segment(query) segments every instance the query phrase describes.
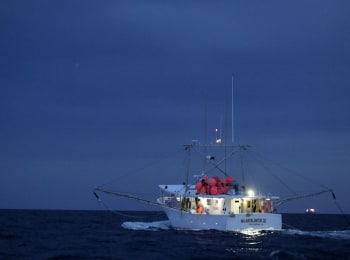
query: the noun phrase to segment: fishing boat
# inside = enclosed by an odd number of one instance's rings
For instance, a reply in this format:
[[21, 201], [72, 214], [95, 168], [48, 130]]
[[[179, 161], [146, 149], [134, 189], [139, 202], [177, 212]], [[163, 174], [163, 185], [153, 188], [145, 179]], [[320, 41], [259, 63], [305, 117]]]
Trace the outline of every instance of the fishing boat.
[[[284, 203], [294, 200], [319, 195], [323, 193], [330, 192], [335, 200], [335, 195], [331, 189], [327, 188], [317, 192], [282, 199], [278, 196], [275, 196], [268, 193], [263, 194], [238, 183], [235, 178], [227, 173], [227, 164], [228, 158], [236, 155], [241, 156], [250, 147], [245, 145], [223, 145], [219, 142], [207, 145], [201, 145], [197, 140], [183, 147], [188, 156], [188, 165], [186, 173], [186, 181], [181, 184], [162, 184], [158, 186], [162, 194], [154, 201], [135, 196], [133, 193], [118, 192], [99, 187], [94, 190], [94, 195], [101, 202], [99, 192], [135, 200], [160, 207], [168, 217], [171, 227], [176, 229], [199, 230], [237, 231], [250, 230], [282, 230], [282, 214], [277, 212], [276, 207]], [[203, 158], [203, 168], [200, 173], [196, 175], [192, 175], [194, 181], [190, 181], [190, 158], [193, 150]], [[224, 148], [224, 154], [219, 161], [215, 155], [207, 155], [208, 148]], [[244, 174], [240, 179], [244, 183]], [[220, 173], [222, 177], [218, 176]]]
[[[240, 185], [235, 181], [234, 177], [227, 174], [220, 166], [227, 158], [227, 156], [246, 149], [246, 146], [225, 146], [227, 155], [219, 161], [215, 160], [213, 156], [205, 156], [206, 163], [211, 166], [199, 176], [194, 184], [187, 184], [177, 185], [165, 184], [159, 185], [162, 194], [157, 200], [158, 205], [163, 209], [170, 221], [172, 227], [180, 229], [201, 230], [206, 230], [235, 231], [250, 229], [263, 230], [278, 230], [282, 229], [282, 218], [281, 214], [277, 213], [274, 204], [280, 199], [278, 196], [258, 194], [253, 190]], [[199, 151], [199, 145], [197, 142], [185, 146], [186, 151], [194, 150]], [[224, 175], [224, 177], [212, 176], [206, 174], [214, 170], [216, 170]], [[234, 150], [227, 151], [228, 148], [232, 148]], [[212, 147], [220, 145], [209, 145]]]
[[[208, 147], [225, 149], [224, 157], [218, 160], [212, 155], [205, 155], [204, 158], [204, 168], [199, 175], [193, 175], [195, 181], [191, 184], [188, 177], [190, 177], [189, 164], [186, 176], [186, 182], [182, 184], [164, 184], [158, 185], [162, 195], [154, 201], [143, 199], [130, 194], [106, 190], [101, 188], [96, 188], [94, 192], [95, 196], [100, 199], [97, 193], [101, 192], [131, 199], [158, 206], [164, 211], [168, 218], [172, 227], [178, 229], [201, 230], [239, 231], [248, 229], [261, 230], [282, 230], [282, 215], [276, 211], [275, 204], [281, 203], [280, 197], [267, 194], [262, 194], [238, 184], [234, 177], [226, 174], [226, 160], [234, 154], [240, 154], [249, 148], [243, 145], [222, 145], [219, 143], [207, 145], [201, 145], [197, 140], [184, 147], [189, 157], [195, 150], [198, 154], [203, 155], [202, 151], [207, 151]], [[218, 177], [219, 172], [224, 177]], [[190, 157], [187, 162], [191, 162]]]
[[[240, 145], [234, 145], [234, 124], [233, 87], [234, 79], [232, 76], [232, 122], [232, 141], [230, 145], [222, 138], [221, 129], [215, 128], [216, 135], [214, 142], [202, 145], [196, 140], [184, 147], [190, 157], [193, 150], [201, 155], [204, 166], [200, 175], [193, 175], [196, 179], [193, 184], [189, 183], [189, 165], [187, 171], [186, 182], [180, 185], [176, 184], [166, 184], [158, 185], [161, 191], [161, 195], [157, 200], [157, 204], [163, 209], [169, 220], [172, 227], [179, 229], [200, 230], [236, 231], [249, 229], [262, 230], [278, 230], [282, 229], [282, 215], [276, 212], [274, 205], [275, 201], [279, 200], [278, 196], [258, 194], [252, 189], [248, 189], [243, 185], [239, 185], [234, 178], [227, 173], [227, 164], [228, 158], [237, 153], [241, 154], [246, 150], [248, 146]], [[216, 156], [207, 154], [208, 148], [219, 148], [224, 150], [222, 158], [217, 161]], [[220, 173], [224, 177], [218, 177], [214, 171]], [[188, 158], [188, 162], [192, 161]]]
[[307, 208], [305, 211], [306, 214], [315, 214], [316, 212], [317, 211], [313, 208]]
[[[238, 154], [240, 155], [249, 148], [244, 145], [219, 145], [221, 144], [200, 145], [198, 141], [195, 141], [190, 144], [184, 146], [189, 157], [194, 150], [204, 158], [204, 168], [199, 175], [193, 175], [195, 181], [191, 184], [188, 177], [190, 177], [189, 164], [186, 175], [186, 181], [182, 184], [164, 184], [158, 185], [162, 195], [154, 201], [135, 196], [131, 193], [120, 192], [108, 190], [100, 186], [93, 191], [95, 196], [101, 203], [100, 192], [139, 201], [145, 203], [158, 206], [164, 211], [170, 222], [171, 227], [176, 229], [197, 230], [239, 231], [248, 230], [282, 230], [282, 214], [277, 212], [276, 207], [284, 203], [297, 199], [320, 195], [321, 193], [331, 192], [334, 199], [336, 198], [332, 190], [327, 188], [318, 192], [295, 196], [288, 198], [282, 199], [278, 196], [257, 192], [238, 183], [233, 176], [228, 175], [226, 171], [226, 162], [229, 157]], [[223, 158], [218, 161], [214, 155], [206, 155], [200, 150], [207, 151], [207, 147], [216, 148], [224, 148], [225, 152]], [[216, 173], [221, 173], [222, 177], [218, 177]], [[192, 161], [188, 157], [188, 162]]]
[[[234, 177], [228, 173], [228, 160], [235, 155], [240, 156], [242, 161], [242, 155], [251, 147], [246, 145], [238, 145], [234, 144], [233, 123], [232, 124], [232, 143], [222, 139], [221, 130], [215, 129], [217, 135], [211, 142], [202, 144], [198, 141], [194, 140], [189, 144], [184, 145], [184, 149], [187, 154], [188, 162], [186, 174], [186, 181], [181, 184], [163, 184], [159, 185], [161, 195], [154, 201], [135, 196], [131, 193], [118, 192], [99, 187], [94, 190], [94, 195], [100, 201], [99, 192], [135, 200], [160, 207], [166, 214], [170, 222], [171, 227], [176, 229], [197, 230], [210, 230], [231, 231], [254, 230], [282, 230], [282, 214], [277, 212], [276, 207], [286, 202], [297, 199], [319, 195], [326, 192], [331, 192], [335, 200], [335, 196], [331, 189], [327, 188], [318, 192], [311, 193], [303, 195], [298, 195], [288, 198], [282, 199], [278, 196], [273, 195], [252, 189], [245, 184], [243, 167], [239, 183]], [[200, 171], [193, 175], [190, 174], [190, 167], [191, 157], [194, 152], [199, 155], [202, 166]], [[214, 150], [220, 149], [219, 157], [208, 152]], [[230, 170], [237, 175], [239, 172]], [[189, 177], [193, 177], [192, 181]]]

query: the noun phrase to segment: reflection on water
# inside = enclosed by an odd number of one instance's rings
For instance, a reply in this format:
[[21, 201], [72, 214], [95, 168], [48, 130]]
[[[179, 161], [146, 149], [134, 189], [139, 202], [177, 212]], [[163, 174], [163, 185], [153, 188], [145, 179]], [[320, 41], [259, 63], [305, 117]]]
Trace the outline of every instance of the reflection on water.
[[225, 248], [226, 252], [232, 253], [234, 255], [250, 255], [258, 253], [262, 253], [265, 249], [263, 244], [265, 237], [273, 234], [275, 232], [271, 231], [260, 231], [251, 229], [248, 229], [237, 232], [231, 232], [238, 235], [239, 239], [235, 240], [231, 247], [229, 247]]

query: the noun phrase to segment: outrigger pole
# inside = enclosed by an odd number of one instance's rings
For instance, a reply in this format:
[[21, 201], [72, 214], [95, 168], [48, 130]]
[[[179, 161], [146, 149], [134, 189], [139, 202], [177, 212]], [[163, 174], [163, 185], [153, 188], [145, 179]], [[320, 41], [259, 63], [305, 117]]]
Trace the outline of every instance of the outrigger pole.
[[131, 195], [118, 192], [111, 191], [105, 190], [99, 188], [95, 188], [93, 192], [94, 196], [100, 201], [101, 201], [100, 197], [98, 196], [97, 192], [102, 192], [109, 195], [113, 195], [130, 199], [139, 201], [144, 203], [161, 207], [166, 208], [175, 209], [179, 209], [174, 207], [173, 207], [163, 204], [149, 200], [148, 200]]
[[335, 203], [341, 213], [341, 214], [344, 218], [345, 222], [346, 223], [348, 228], [350, 228], [350, 223], [348, 219], [338, 202], [337, 202], [335, 194], [333, 190], [331, 189], [327, 189], [322, 191], [308, 194], [292, 197], [277, 201], [276, 203], [275, 201], [275, 206], [278, 206], [285, 203], [293, 200], [300, 199], [308, 197], [316, 196], [321, 194], [329, 192], [331, 193]]
[[285, 203], [291, 201], [304, 198], [316, 196], [325, 193], [330, 192], [335, 200], [335, 195], [332, 189], [327, 189], [318, 192], [306, 194], [297, 196], [291, 197], [277, 201], [275, 204], [276, 207]]

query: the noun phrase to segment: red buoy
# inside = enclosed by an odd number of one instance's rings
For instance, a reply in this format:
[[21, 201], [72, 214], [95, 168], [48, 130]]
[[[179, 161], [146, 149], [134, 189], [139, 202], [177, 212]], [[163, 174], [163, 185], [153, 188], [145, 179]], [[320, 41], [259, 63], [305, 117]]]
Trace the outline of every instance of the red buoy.
[[203, 186], [201, 182], [197, 182], [196, 185], [196, 189], [199, 194], [202, 187]]
[[218, 190], [217, 186], [212, 186], [210, 189], [210, 194], [213, 195], [217, 195], [218, 194]]
[[209, 178], [207, 181], [208, 185], [211, 186], [215, 186], [217, 184], [217, 180], [213, 178]]

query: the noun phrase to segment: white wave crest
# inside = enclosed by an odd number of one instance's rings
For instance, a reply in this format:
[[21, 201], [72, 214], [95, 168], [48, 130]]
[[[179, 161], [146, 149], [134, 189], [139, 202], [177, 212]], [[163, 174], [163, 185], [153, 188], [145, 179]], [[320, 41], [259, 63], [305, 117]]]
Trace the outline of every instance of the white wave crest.
[[342, 239], [342, 240], [346, 239], [346, 240], [350, 239], [350, 230], [338, 231], [310, 231], [292, 230], [288, 229], [283, 231], [287, 234], [293, 235], [308, 236], [310, 236], [324, 238]]
[[166, 230], [170, 229], [171, 226], [170, 221], [157, 221], [153, 222], [124, 222], [122, 225], [122, 227], [126, 229], [137, 230], [156, 231], [162, 230]]

